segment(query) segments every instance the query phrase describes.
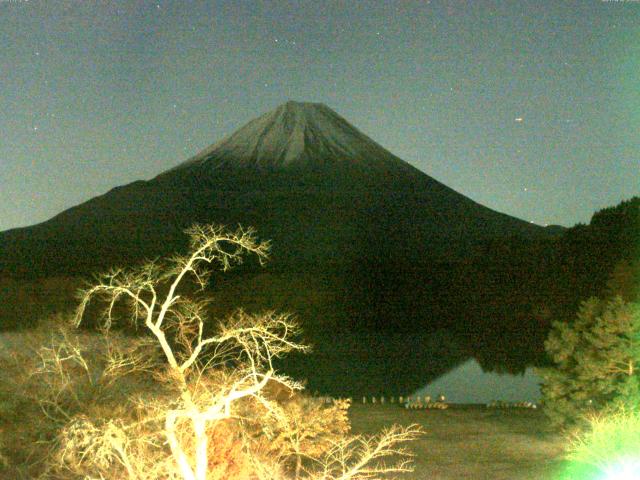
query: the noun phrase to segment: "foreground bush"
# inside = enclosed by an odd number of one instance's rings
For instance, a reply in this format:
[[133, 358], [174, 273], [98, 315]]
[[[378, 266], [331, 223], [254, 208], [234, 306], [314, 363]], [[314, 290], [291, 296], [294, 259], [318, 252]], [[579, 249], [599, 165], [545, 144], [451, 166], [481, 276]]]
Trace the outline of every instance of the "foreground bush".
[[[134, 269], [119, 269], [98, 277], [96, 284], [83, 291], [75, 322], [80, 324], [91, 301], [97, 300], [105, 306], [100, 344], [87, 346], [65, 330], [39, 351], [39, 360], [30, 377], [36, 379], [32, 393], [40, 392], [39, 403], [55, 434], [44, 440], [49, 449], [41, 470], [43, 478], [102, 478], [207, 480], [221, 478], [265, 479], [292, 478], [336, 480], [369, 479], [412, 470], [407, 452], [398, 445], [419, 435], [418, 427], [392, 427], [373, 439], [349, 435], [346, 401], [327, 406], [301, 394], [303, 385], [275, 371], [272, 361], [290, 352], [308, 349], [295, 339], [300, 330], [290, 316], [269, 312], [254, 316], [241, 311], [218, 323], [213, 332], [207, 332], [207, 303], [182, 296], [177, 290], [188, 276], [204, 288], [212, 263], [225, 270], [242, 260], [242, 254], [253, 253], [261, 262], [266, 259], [269, 245], [257, 241], [251, 230], [230, 233], [218, 227], [196, 226], [189, 230], [191, 245], [189, 256], [178, 256], [163, 264], [151, 262]], [[129, 313], [127, 321], [148, 331], [149, 336], [130, 339], [112, 333], [113, 322], [121, 321], [122, 304]]]

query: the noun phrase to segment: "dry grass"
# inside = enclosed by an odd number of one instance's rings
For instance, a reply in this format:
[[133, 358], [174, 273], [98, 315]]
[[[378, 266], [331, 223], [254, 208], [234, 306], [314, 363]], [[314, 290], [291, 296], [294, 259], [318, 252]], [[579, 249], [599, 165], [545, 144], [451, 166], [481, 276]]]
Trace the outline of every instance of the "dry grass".
[[378, 431], [385, 426], [396, 423], [402, 425], [416, 423], [422, 426], [426, 434], [408, 446], [416, 456], [416, 470], [402, 477], [406, 479], [437, 480], [458, 480], [462, 479], [485, 480], [553, 480], [565, 463], [562, 459], [566, 442], [561, 436], [553, 434], [548, 430], [544, 414], [538, 410], [491, 410], [481, 406], [453, 407], [446, 410], [407, 410], [395, 405], [368, 405], [354, 404], [349, 412], [354, 433], [369, 434]]

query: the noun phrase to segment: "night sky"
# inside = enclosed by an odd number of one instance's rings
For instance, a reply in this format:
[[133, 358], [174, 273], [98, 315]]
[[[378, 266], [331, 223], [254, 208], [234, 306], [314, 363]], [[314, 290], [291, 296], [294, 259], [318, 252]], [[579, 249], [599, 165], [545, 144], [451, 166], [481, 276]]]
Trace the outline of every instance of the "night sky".
[[181, 162], [258, 115], [288, 100], [323, 102], [389, 150], [431, 176], [484, 205], [541, 225], [587, 223], [594, 211], [640, 193], [640, 1], [558, 0], [435, 1], [253, 2], [0, 0], [0, 230], [37, 223], [118, 185], [149, 178]]

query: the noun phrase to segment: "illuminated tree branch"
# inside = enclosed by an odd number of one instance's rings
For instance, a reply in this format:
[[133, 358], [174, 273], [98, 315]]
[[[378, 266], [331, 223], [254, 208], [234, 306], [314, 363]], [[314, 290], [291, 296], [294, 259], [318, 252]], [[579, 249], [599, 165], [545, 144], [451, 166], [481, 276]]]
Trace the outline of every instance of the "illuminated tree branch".
[[[75, 464], [100, 459], [103, 470], [116, 462], [130, 479], [179, 478], [186, 480], [206, 480], [213, 446], [208, 443], [211, 429], [229, 419], [242, 419], [242, 409], [249, 405], [260, 410], [260, 422], [273, 422], [283, 432], [281, 438], [292, 445], [282, 450], [284, 457], [293, 455], [297, 459], [294, 476], [311, 480], [359, 480], [379, 478], [388, 474], [410, 471], [409, 453], [397, 445], [416, 438], [420, 431], [416, 426], [392, 428], [373, 438], [357, 436], [333, 440], [317, 455], [306, 454], [302, 446], [311, 436], [305, 436], [302, 418], [292, 419], [287, 411], [267, 396], [267, 386], [277, 386], [291, 392], [302, 390], [304, 386], [275, 370], [274, 361], [291, 352], [304, 352], [309, 348], [295, 340], [301, 331], [290, 315], [268, 312], [256, 315], [239, 310], [217, 325], [212, 334], [206, 335], [208, 302], [199, 302], [178, 293], [188, 277], [203, 289], [207, 284], [211, 267], [216, 266], [224, 271], [241, 262], [244, 254], [254, 254], [261, 264], [268, 258], [269, 243], [257, 241], [252, 229], [229, 232], [218, 226], [196, 225], [186, 231], [190, 236], [190, 254], [171, 258], [166, 265], [153, 261], [133, 269], [117, 269], [96, 278], [96, 284], [81, 292], [81, 300], [75, 316], [76, 326], [81, 323], [92, 300], [100, 300], [105, 307], [101, 326], [108, 340], [111, 327], [118, 321], [124, 304], [130, 322], [147, 328], [166, 361], [166, 369], [160, 370], [156, 359], [145, 356], [140, 348], [124, 349], [107, 346], [107, 358], [103, 371], [105, 378], [116, 379], [132, 372], [153, 372], [155, 378], [168, 387], [161, 398], [140, 398], [137, 403], [150, 413], [128, 425], [111, 421], [100, 426], [90, 422], [71, 423], [67, 435], [67, 452], [77, 445], [81, 453]], [[148, 472], [134, 461], [135, 453], [141, 451], [143, 443], [158, 441], [152, 435], [145, 441], [132, 436], [146, 425], [158, 422], [175, 472], [168, 476], [159, 458], [144, 465], [155, 467]], [[278, 455], [270, 465], [251, 453], [257, 478], [276, 478], [282, 470]], [[381, 460], [392, 455], [397, 462], [387, 465]], [[67, 360], [64, 352], [58, 352], [58, 362]], [[77, 444], [82, 435], [87, 435], [87, 443]], [[345, 404], [343, 421], [348, 424]]]

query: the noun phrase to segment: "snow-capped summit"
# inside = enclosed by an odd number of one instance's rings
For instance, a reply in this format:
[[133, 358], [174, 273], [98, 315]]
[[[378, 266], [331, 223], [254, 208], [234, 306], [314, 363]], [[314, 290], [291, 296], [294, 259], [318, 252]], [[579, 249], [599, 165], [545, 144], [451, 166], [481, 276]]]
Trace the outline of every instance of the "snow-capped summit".
[[214, 169], [224, 165], [229, 166], [255, 167], [269, 169], [284, 169], [304, 167], [330, 167], [338, 163], [346, 162], [368, 168], [380, 167], [387, 169], [393, 165], [407, 167], [408, 165], [351, 125], [346, 120], [324, 104], [289, 101], [251, 121], [232, 134], [203, 150], [176, 168], [180, 169], [196, 165]]

